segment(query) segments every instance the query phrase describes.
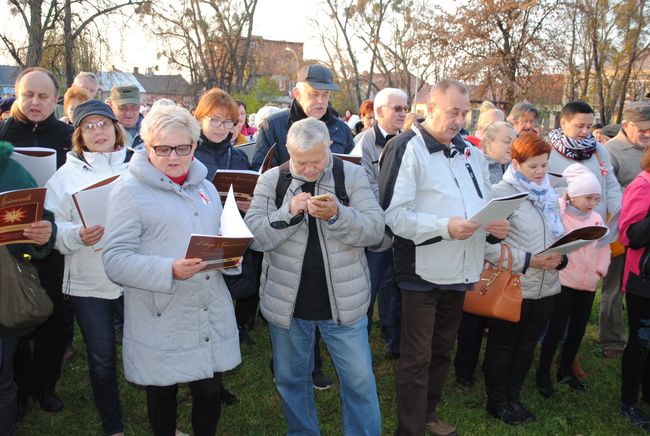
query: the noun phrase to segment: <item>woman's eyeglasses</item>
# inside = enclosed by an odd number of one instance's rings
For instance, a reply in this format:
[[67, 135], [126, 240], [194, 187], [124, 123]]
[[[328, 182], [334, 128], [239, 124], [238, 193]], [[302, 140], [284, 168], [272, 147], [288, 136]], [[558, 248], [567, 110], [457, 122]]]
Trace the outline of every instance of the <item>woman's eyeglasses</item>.
[[205, 116], [205, 119], [209, 120], [209, 121], [212, 126], [217, 128], [222, 126], [226, 129], [229, 130], [233, 128], [237, 123], [231, 120], [222, 120], [219, 118], [212, 118]]
[[182, 144], [174, 147], [166, 145], [152, 146], [155, 154], [160, 157], [165, 157], [169, 156], [173, 150], [179, 156], [186, 156], [190, 154], [192, 150], [193, 144]]
[[109, 127], [110, 126], [112, 126], [112, 122], [104, 120], [101, 120], [95, 123], [90, 122], [83, 124], [83, 131], [88, 132], [95, 130], [95, 129], [102, 130]]

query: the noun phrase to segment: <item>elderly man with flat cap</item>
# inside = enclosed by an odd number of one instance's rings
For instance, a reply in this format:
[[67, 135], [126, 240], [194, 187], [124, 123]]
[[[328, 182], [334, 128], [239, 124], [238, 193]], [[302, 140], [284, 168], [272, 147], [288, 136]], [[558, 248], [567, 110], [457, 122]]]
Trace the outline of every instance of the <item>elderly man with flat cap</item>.
[[[646, 101], [635, 101], [625, 105], [619, 133], [604, 145], [610, 155], [611, 163], [616, 177], [623, 191], [641, 171], [640, 164], [643, 153], [650, 144], [650, 103]], [[626, 343], [624, 320], [622, 310], [622, 296], [620, 290], [625, 259], [625, 255], [618, 255], [612, 259], [608, 272], [603, 281], [599, 325], [599, 340], [607, 357], [617, 357], [621, 355]]]
[[354, 147], [353, 139], [350, 128], [334, 114], [328, 104], [331, 91], [339, 91], [340, 87], [334, 83], [332, 73], [327, 67], [317, 64], [303, 66], [298, 73], [297, 82], [293, 90], [294, 99], [290, 109], [286, 109], [270, 116], [261, 124], [257, 139], [256, 148], [251, 167], [259, 170], [269, 149], [275, 144], [277, 149], [272, 165], [276, 166], [289, 160], [289, 156], [286, 146], [287, 132], [294, 122], [310, 117], [316, 118], [324, 122], [327, 126], [332, 143], [331, 152], [348, 154]]
[[133, 149], [141, 149], [143, 146], [143, 141], [140, 137], [140, 127], [143, 117], [140, 113], [141, 104], [139, 88], [133, 85], [112, 86], [110, 100], [111, 107], [119, 122], [125, 129], [128, 135], [126, 146]]

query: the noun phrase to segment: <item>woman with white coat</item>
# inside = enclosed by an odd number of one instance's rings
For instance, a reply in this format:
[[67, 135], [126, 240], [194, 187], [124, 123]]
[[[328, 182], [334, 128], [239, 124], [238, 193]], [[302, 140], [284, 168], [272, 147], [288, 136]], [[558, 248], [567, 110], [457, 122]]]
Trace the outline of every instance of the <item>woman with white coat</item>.
[[146, 386], [148, 417], [154, 435], [175, 435], [178, 383], [188, 383], [192, 398], [192, 426], [195, 436], [215, 435], [218, 423], [221, 401], [221, 375], [241, 363], [238, 331], [231, 297], [221, 274], [239, 274], [239, 269], [203, 271], [208, 264], [197, 258], [184, 258], [192, 233], [218, 235], [222, 209], [220, 198], [215, 186], [206, 179], [207, 169], [199, 160], [193, 158], [200, 132], [199, 123], [186, 109], [173, 106], [162, 106], [151, 110], [143, 122], [140, 133], [145, 145], [144, 149], [135, 152], [129, 166], [130, 177], [121, 179], [112, 190], [108, 200], [108, 211], [103, 259], [107, 274], [114, 281], [124, 286], [125, 309], [123, 347], [123, 359], [126, 379], [134, 383]]
[[73, 149], [68, 153], [66, 162], [47, 183], [46, 207], [54, 212], [58, 230], [55, 248], [65, 256], [63, 291], [68, 296], [86, 345], [90, 377], [96, 407], [101, 418], [103, 431], [108, 435], [122, 435], [124, 430], [116, 366], [116, 354], [114, 320], [115, 313], [123, 311], [121, 286], [110, 281], [103, 268], [100, 247], [105, 228], [99, 225], [85, 227], [73, 201], [72, 195], [85, 187], [115, 175], [121, 175], [127, 168], [127, 151], [124, 146], [125, 135], [110, 107], [98, 100], [91, 100], [78, 106], [74, 111], [75, 129], [72, 137]]

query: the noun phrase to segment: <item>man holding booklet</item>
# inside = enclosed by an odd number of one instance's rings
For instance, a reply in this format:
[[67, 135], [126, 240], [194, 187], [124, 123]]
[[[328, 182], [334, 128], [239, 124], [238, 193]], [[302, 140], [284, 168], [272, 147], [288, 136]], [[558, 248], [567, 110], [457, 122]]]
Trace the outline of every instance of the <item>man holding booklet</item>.
[[[268, 322], [272, 345], [276, 386], [281, 398], [289, 434], [320, 434], [310, 377], [314, 364], [315, 329], [319, 329], [339, 374], [344, 411], [343, 433], [358, 435], [376, 435], [381, 433], [381, 420], [368, 340], [367, 313], [370, 297], [370, 279], [364, 248], [381, 242], [384, 229], [382, 213], [370, 187], [363, 167], [335, 159], [329, 150], [330, 140], [327, 125], [313, 117], [292, 124], [287, 137], [288, 163], [261, 174], [245, 220], [255, 237], [252, 248], [264, 252], [260, 293], [262, 313]], [[341, 199], [334, 171], [340, 164], [343, 170], [347, 207]], [[286, 177], [290, 182], [280, 202], [276, 197], [279, 180]]]

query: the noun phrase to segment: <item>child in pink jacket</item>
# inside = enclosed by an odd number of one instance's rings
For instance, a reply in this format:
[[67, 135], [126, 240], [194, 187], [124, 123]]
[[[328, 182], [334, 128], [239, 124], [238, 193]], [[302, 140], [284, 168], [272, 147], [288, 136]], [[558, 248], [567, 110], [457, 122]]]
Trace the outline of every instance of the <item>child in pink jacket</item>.
[[[557, 372], [557, 382], [565, 383], [574, 389], [584, 391], [587, 387], [573, 372], [571, 368], [580, 346], [590, 316], [596, 288], [599, 281], [607, 272], [610, 261], [610, 250], [608, 245], [600, 249], [594, 242], [568, 254], [568, 266], [560, 271], [561, 293], [556, 295], [548, 330], [541, 347], [537, 383], [541, 394], [548, 398], [555, 392], [550, 380], [550, 369], [555, 351], [566, 330], [567, 333], [562, 349], [561, 360]], [[600, 202], [601, 185], [595, 175], [582, 164], [576, 163], [566, 168], [563, 175], [567, 181], [568, 188], [564, 197], [559, 200], [562, 214], [562, 222], [566, 232], [586, 226], [604, 225], [602, 217], [594, 209]]]

